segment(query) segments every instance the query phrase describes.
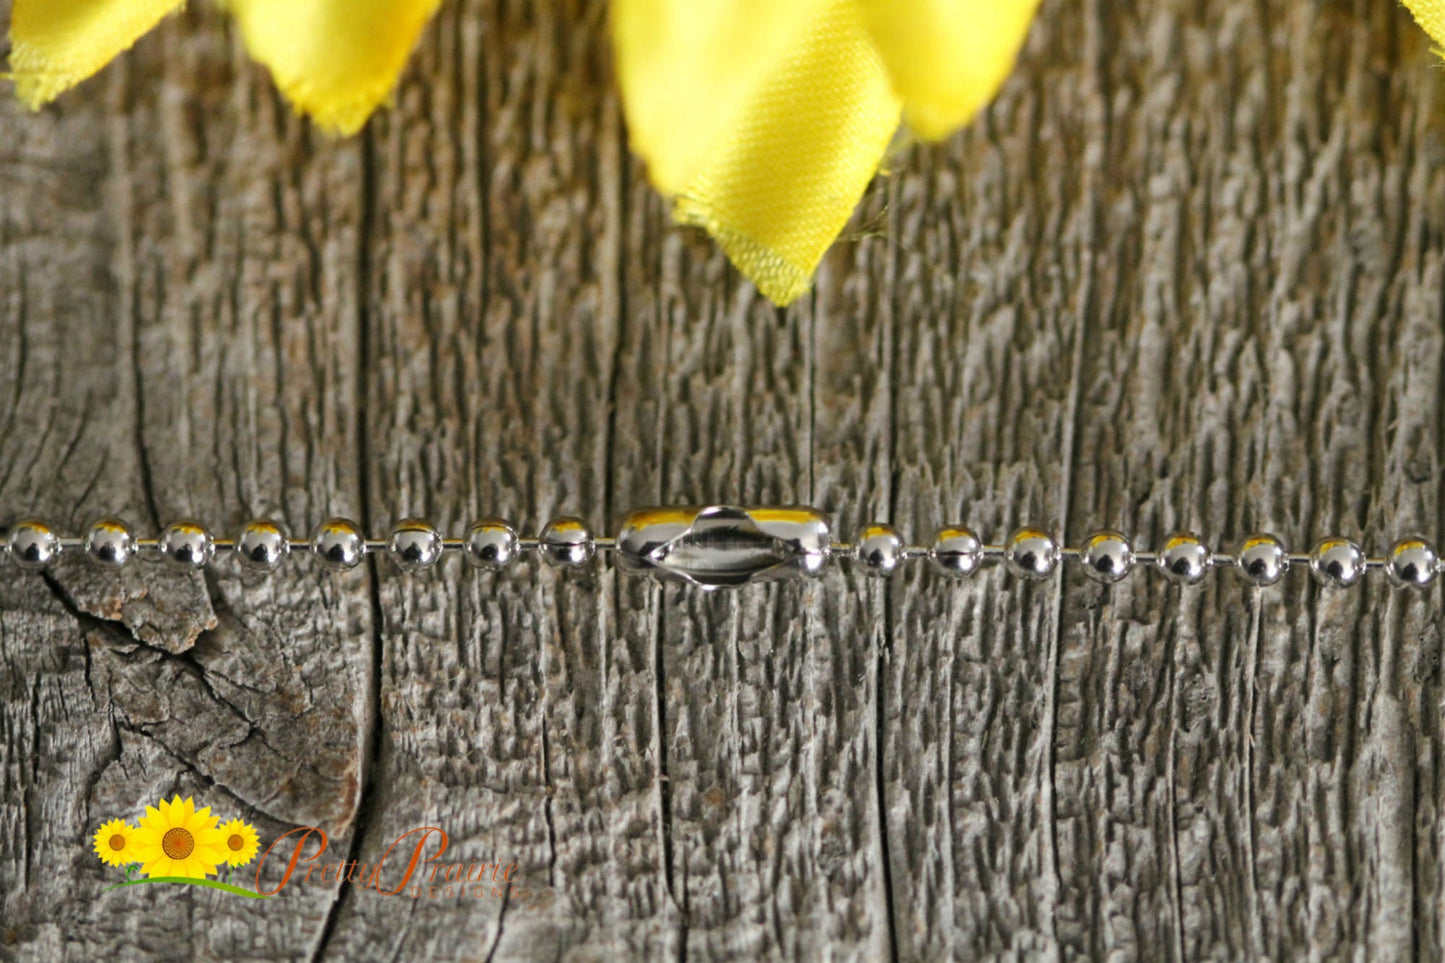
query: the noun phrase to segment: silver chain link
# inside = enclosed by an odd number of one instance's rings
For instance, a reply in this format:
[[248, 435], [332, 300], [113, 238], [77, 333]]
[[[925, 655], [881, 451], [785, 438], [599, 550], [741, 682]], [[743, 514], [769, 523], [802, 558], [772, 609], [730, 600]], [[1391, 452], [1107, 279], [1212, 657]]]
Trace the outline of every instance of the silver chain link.
[[114, 518], [99, 519], [78, 536], [63, 536], [43, 521], [28, 518], [13, 525], [0, 550], [20, 570], [43, 571], [65, 553], [79, 552], [100, 566], [117, 568], [146, 555], [166, 560], [178, 568], [204, 568], [227, 552], [253, 570], [275, 571], [293, 554], [309, 554], [325, 568], [339, 572], [354, 568], [372, 554], [391, 558], [404, 572], [432, 569], [447, 553], [458, 553], [477, 570], [501, 571], [532, 552], [554, 568], [582, 568], [606, 552], [622, 571], [677, 580], [706, 589], [737, 586], [757, 580], [819, 575], [835, 559], [845, 559], [872, 575], [888, 578], [910, 563], [926, 562], [945, 577], [967, 578], [987, 563], [1001, 563], [1012, 576], [1033, 580], [1046, 579], [1068, 562], [1099, 583], [1118, 582], [1143, 567], [1177, 584], [1197, 584], [1213, 569], [1232, 568], [1251, 585], [1266, 586], [1280, 581], [1291, 569], [1305, 568], [1324, 586], [1344, 588], [1360, 583], [1368, 572], [1383, 571], [1392, 586], [1418, 589], [1430, 585], [1442, 571], [1442, 560], [1429, 540], [1412, 534], [1396, 540], [1383, 557], [1368, 557], [1354, 540], [1327, 535], [1308, 554], [1290, 553], [1280, 538], [1263, 532], [1246, 537], [1232, 554], [1215, 553], [1199, 535], [1173, 533], [1154, 551], [1136, 550], [1128, 538], [1113, 530], [1097, 531], [1072, 548], [1041, 527], [1020, 527], [1001, 543], [987, 543], [963, 524], [941, 528], [929, 545], [908, 544], [891, 525], [865, 524], [851, 543], [834, 540], [826, 514], [800, 506], [644, 508], [629, 514], [615, 538], [597, 537], [581, 519], [569, 516], [551, 519], [535, 537], [522, 537], [508, 521], [487, 517], [472, 524], [463, 537], [448, 537], [424, 519], [405, 518], [383, 539], [368, 537], [354, 521], [336, 517], [317, 525], [309, 539], [293, 539], [283, 524], [269, 518], [250, 521], [232, 538], [219, 538], [192, 520], [169, 523], [156, 538], [139, 538], [128, 524]]

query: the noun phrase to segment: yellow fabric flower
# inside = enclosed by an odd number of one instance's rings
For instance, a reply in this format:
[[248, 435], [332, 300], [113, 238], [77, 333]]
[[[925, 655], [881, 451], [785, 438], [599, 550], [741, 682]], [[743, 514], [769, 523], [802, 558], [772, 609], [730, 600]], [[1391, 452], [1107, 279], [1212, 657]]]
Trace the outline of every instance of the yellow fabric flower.
[[[1011, 71], [1039, 0], [612, 0], [612, 29], [632, 146], [646, 162], [653, 184], [675, 200], [675, 219], [706, 228], [767, 297], [784, 305], [805, 291], [821, 257], [847, 221], [883, 158], [900, 118], [921, 137], [938, 140], [971, 120]], [[283, 93], [325, 128], [351, 134], [390, 93], [416, 39], [441, 0], [218, 0], [232, 12], [251, 55], [269, 67]], [[19, 97], [35, 108], [94, 73], [182, 4], [182, 0], [12, 0], [11, 66]], [[1404, 0], [1421, 26], [1445, 47], [1445, 0]]]
[[[879, 164], [902, 115], [921, 136], [939, 138], [969, 120], [994, 93], [1016, 56], [1038, 0], [614, 0], [612, 21], [621, 84], [632, 140], [657, 187], [675, 199], [675, 219], [704, 227], [770, 299], [785, 304], [806, 289], [817, 263], [847, 221]], [[282, 92], [324, 128], [353, 133], [390, 93], [416, 39], [441, 0], [220, 0], [232, 13], [251, 56], [268, 66]], [[179, 0], [13, 0], [11, 65], [20, 98], [35, 108], [94, 73], [183, 3]]]
[[255, 856], [259, 846], [258, 834], [253, 826], [239, 819], [232, 819], [219, 827], [223, 845], [222, 849], [226, 863], [232, 867], [245, 865]]
[[140, 821], [135, 857], [147, 877], [176, 876], [203, 878], [213, 872], [224, 860], [224, 840], [217, 826], [218, 818], [210, 815], [209, 807], [197, 810], [190, 796], [183, 800], [177, 795], [169, 802], [161, 800], [157, 807], [147, 807], [145, 817]]
[[936, 139], [969, 122], [996, 91], [1015, 61], [1039, 0], [613, 0], [613, 28], [619, 76], [632, 146], [647, 163], [650, 177], [662, 192], [676, 197], [675, 218], [705, 227], [768, 298], [783, 305], [806, 290], [818, 262], [852, 213], [882, 159], [902, 116], [917, 135]]
[[93, 74], [182, 3], [178, 0], [118, 0], [108, 3], [91, 0], [14, 0], [12, 8], [10, 64], [19, 98], [34, 109]]
[[[269, 68], [279, 88], [301, 110], [312, 116], [321, 127], [348, 134], [359, 129], [374, 109], [389, 95], [419, 35], [441, 0], [221, 0], [234, 16], [250, 54]], [[90, 76], [131, 45], [169, 13], [183, 6], [182, 0], [13, 0], [11, 23], [11, 66], [19, 97], [34, 109]]]
[[120, 866], [135, 862], [135, 848], [137, 829], [121, 820], [113, 819], [103, 824], [94, 835], [93, 842], [95, 853], [107, 866]]
[[[781, 305], [806, 290], [817, 263], [845, 224], [880, 162], [902, 115], [920, 135], [937, 139], [970, 120], [1010, 69], [1039, 0], [614, 0], [612, 21], [621, 83], [632, 139], [656, 186], [675, 199], [675, 219], [704, 227], [767, 296]], [[251, 56], [266, 65], [285, 95], [326, 129], [353, 133], [389, 94], [422, 28], [441, 0], [220, 0], [232, 13]], [[181, 0], [13, 0], [11, 65], [19, 96], [34, 108], [90, 76], [182, 4]]]
[[1404, 0], [1405, 4], [1410, 10], [1418, 24], [1428, 33], [1435, 42], [1445, 48], [1445, 0]]

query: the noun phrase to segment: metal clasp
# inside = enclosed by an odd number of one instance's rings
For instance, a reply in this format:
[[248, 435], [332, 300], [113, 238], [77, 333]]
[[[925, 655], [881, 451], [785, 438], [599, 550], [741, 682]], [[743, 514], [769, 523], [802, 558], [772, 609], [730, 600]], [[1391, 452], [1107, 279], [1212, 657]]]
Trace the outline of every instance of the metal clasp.
[[831, 544], [829, 518], [811, 507], [761, 507], [710, 506], [698, 507], [647, 508], [635, 511], [626, 517], [616, 540], [615, 562], [623, 571], [666, 575], [706, 589], [740, 586], [759, 579], [817, 575], [826, 565]]

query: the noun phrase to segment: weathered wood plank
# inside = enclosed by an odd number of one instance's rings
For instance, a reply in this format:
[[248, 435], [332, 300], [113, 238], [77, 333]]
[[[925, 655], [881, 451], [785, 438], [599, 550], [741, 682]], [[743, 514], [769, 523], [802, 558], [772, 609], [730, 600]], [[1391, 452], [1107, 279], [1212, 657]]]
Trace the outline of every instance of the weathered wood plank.
[[[0, 102], [0, 524], [32, 510], [72, 529], [105, 510], [144, 526], [191, 514], [223, 529], [274, 512], [300, 533], [333, 512], [380, 530], [413, 513], [457, 530], [482, 513], [507, 516], [532, 532], [550, 515], [578, 512], [602, 530], [646, 502], [809, 501], [831, 512], [843, 537], [876, 517], [917, 538], [962, 519], [994, 538], [1027, 521], [1079, 538], [1105, 524], [1154, 540], [1183, 526], [1230, 545], [1252, 529], [1274, 530], [1293, 546], [1329, 530], [1381, 543], [1412, 528], [1440, 536], [1445, 223], [1445, 104], [1426, 44], [1401, 9], [1364, 3], [1047, 3], [1015, 76], [978, 125], [941, 147], [903, 149], [799, 307], [769, 309], [699, 235], [674, 229], [626, 148], [599, 2], [516, 3], [446, 3], [389, 109], [352, 141], [321, 139], [290, 114], [211, 9], [167, 23], [98, 79], [36, 117]], [[6, 570], [0, 585], [0, 952], [6, 957], [754, 958], [1441, 958], [1440, 589], [1412, 599], [1378, 585], [1330, 595], [1299, 578], [1259, 595], [1227, 575], [1184, 592], [1141, 577], [1106, 592], [1073, 573], [1028, 586], [992, 571], [959, 585], [917, 568], [888, 585], [852, 573], [716, 596], [528, 564], [504, 576], [479, 576], [451, 558], [438, 573], [408, 578], [383, 559], [339, 579], [298, 563], [269, 580], [221, 564], [203, 580], [147, 566], [115, 579], [69, 561], [44, 580]], [[405, 899], [333, 882], [296, 889], [281, 909], [201, 894], [111, 893], [87, 846], [93, 824], [177, 790], [257, 822], [267, 839], [300, 824], [326, 827], [335, 856], [373, 860], [407, 828], [445, 826], [455, 860], [517, 862], [520, 887], [512, 897]]]
[[[274, 513], [300, 524], [315, 504], [353, 512], [356, 506], [356, 271], [360, 206], [357, 144], [312, 146], [312, 136], [227, 43], [218, 14], [200, 12], [166, 26], [74, 99], [34, 118], [5, 101], [6, 157], [0, 224], [5, 267], [6, 411], [4, 504], [41, 513], [72, 531], [102, 512], [117, 512], [153, 533], [158, 520], [193, 514], [228, 532], [249, 516]], [[296, 824], [318, 824], [345, 840], [359, 805], [372, 637], [364, 578], [335, 581], [306, 573], [275, 581], [220, 565], [204, 579], [144, 565], [113, 579], [69, 560], [44, 580], [7, 570], [3, 581], [7, 739], [3, 887], [6, 956], [96, 958], [142, 952], [162, 956], [303, 954], [324, 921], [330, 886], [299, 894], [287, 913], [265, 913], [241, 900], [161, 900], [137, 890], [96, 897], [110, 881], [87, 847], [94, 825], [171, 793], [195, 794], [216, 809], [253, 820], [268, 838]]]
[[[573, 21], [599, 18], [599, 7], [504, 7], [474, 3], [449, 6], [392, 112], [370, 131], [375, 205], [371, 213], [367, 293], [368, 414], [373, 436], [368, 521], [382, 529], [407, 514], [425, 514], [455, 531], [482, 514], [499, 514], [532, 533], [553, 514], [581, 513], [600, 529], [613, 490], [630, 502], [656, 447], [657, 405], [636, 402], [660, 389], [661, 365], [637, 350], [640, 332], [623, 318], [624, 209], [631, 204], [620, 123], [595, 46], [580, 43]], [[402, 580], [387, 566], [378, 601], [383, 612], [381, 737], [371, 782], [375, 800], [358, 853], [373, 862], [400, 833], [420, 824], [446, 827], [456, 858], [519, 864], [518, 884], [537, 894], [523, 899], [404, 900], [350, 888], [327, 949], [348, 957], [381, 945], [402, 958], [528, 957], [576, 952], [608, 958], [672, 955], [680, 923], [669, 907], [655, 737], [655, 597], [598, 575], [560, 576], [533, 563], [501, 576], [477, 576], [456, 561], [439, 576]]]

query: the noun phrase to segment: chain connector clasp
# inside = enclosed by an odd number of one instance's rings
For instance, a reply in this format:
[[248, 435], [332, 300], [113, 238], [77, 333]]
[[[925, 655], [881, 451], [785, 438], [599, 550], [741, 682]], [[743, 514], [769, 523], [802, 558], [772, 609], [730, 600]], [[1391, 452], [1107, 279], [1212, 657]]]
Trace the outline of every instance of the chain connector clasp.
[[616, 540], [615, 557], [619, 568], [634, 573], [658, 573], [708, 589], [740, 586], [759, 579], [817, 575], [826, 566], [831, 545], [829, 518], [814, 508], [797, 506], [767, 507], [712, 506], [708, 507], [662, 507], [637, 510], [626, 517]]

